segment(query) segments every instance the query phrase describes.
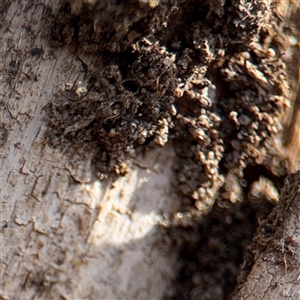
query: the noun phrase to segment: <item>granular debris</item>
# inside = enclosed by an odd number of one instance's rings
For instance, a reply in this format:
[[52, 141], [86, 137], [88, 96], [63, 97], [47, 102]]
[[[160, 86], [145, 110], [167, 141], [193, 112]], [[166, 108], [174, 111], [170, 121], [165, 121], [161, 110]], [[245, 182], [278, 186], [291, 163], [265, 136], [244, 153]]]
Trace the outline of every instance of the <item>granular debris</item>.
[[[273, 167], [271, 160], [276, 154], [281, 159], [279, 151], [269, 152], [274, 146], [273, 138], [281, 130], [280, 117], [288, 106], [285, 66], [280, 56], [279, 49], [272, 40], [279, 22], [272, 12], [272, 3], [265, 1], [204, 1], [200, 4], [196, 1], [157, 0], [97, 1], [71, 1], [71, 6], [66, 5], [52, 27], [52, 42], [57, 45], [64, 45], [72, 42], [77, 44], [77, 55], [84, 63], [86, 74], [84, 82], [77, 82], [74, 87], [66, 85], [62, 91], [58, 101], [54, 101], [49, 109], [51, 117], [49, 122], [58, 137], [70, 139], [77, 143], [97, 141], [99, 148], [100, 167], [104, 173], [111, 170], [120, 171], [120, 164], [124, 164], [127, 155], [140, 145], [158, 144], [163, 147], [170, 137], [178, 142], [177, 152], [179, 160], [177, 168], [179, 188], [183, 194], [195, 200], [196, 207], [200, 210], [210, 210], [218, 194], [234, 202], [239, 200], [240, 181], [243, 177], [243, 171], [249, 164], [265, 165], [269, 168]], [[280, 161], [274, 172], [280, 176], [285, 174], [285, 168]], [[92, 64], [85, 57], [90, 55], [96, 57]], [[237, 197], [227, 191], [237, 189]]]
[[[71, 86], [67, 83], [48, 108], [50, 128], [49, 140], [62, 142], [71, 141], [77, 146], [90, 145], [99, 149], [94, 161], [101, 175], [114, 170], [118, 174], [126, 173], [126, 160], [138, 147], [155, 145], [164, 146], [170, 138], [175, 141], [178, 161], [175, 167], [177, 175], [177, 186], [187, 200], [188, 206], [193, 202], [198, 210], [203, 214], [213, 210], [221, 220], [218, 206], [231, 207], [235, 204], [244, 208], [237, 218], [241, 222], [245, 217], [249, 226], [245, 240], [238, 248], [239, 254], [251, 238], [254, 228], [243, 210], [248, 204], [239, 204], [250, 192], [251, 200], [264, 198], [258, 189], [259, 175], [264, 175], [264, 182], [272, 191], [266, 192], [265, 198], [274, 203], [278, 198], [278, 192], [272, 183], [279, 187], [289, 168], [280, 144], [281, 116], [289, 106], [285, 65], [281, 57], [279, 39], [275, 40], [279, 33], [278, 28], [280, 21], [273, 12], [276, 2], [269, 0], [213, 0], [122, 0], [110, 1], [70, 0], [63, 5], [59, 16], [54, 16], [50, 42], [55, 47], [76, 45], [76, 54], [85, 71], [85, 79]], [[234, 283], [237, 270], [234, 266], [221, 275], [230, 278], [227, 290], [225, 280], [211, 295], [208, 289], [203, 295], [207, 282], [199, 275], [183, 276], [192, 282], [186, 289], [192, 289], [195, 296], [179, 297], [186, 299], [209, 299], [223, 299]], [[199, 239], [194, 246], [198, 249], [214, 244], [213, 235], [208, 239]], [[211, 277], [208, 281], [211, 287], [220, 279]], [[176, 293], [168, 295], [167, 299], [176, 299]], [[226, 259], [226, 248], [223, 259], [232, 260], [231, 253]], [[241, 242], [241, 233], [233, 243]], [[273, 206], [266, 201], [267, 211]], [[185, 293], [178, 287], [180, 296]], [[254, 220], [253, 213], [247, 212]]]

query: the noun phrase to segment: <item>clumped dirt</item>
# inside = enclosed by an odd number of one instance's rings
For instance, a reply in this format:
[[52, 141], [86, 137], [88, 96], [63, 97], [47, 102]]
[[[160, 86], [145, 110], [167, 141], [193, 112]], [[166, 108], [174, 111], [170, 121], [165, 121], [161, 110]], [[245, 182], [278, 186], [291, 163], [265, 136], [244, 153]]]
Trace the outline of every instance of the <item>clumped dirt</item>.
[[77, 146], [90, 145], [98, 150], [94, 162], [99, 173], [104, 174], [113, 171], [119, 174], [125, 173], [127, 169], [126, 161], [138, 148], [156, 145], [163, 146], [171, 139], [175, 141], [178, 160], [175, 170], [177, 175], [177, 185], [184, 198], [183, 207], [184, 212], [193, 211], [194, 217], [185, 212], [179, 220], [175, 215], [170, 233], [178, 245], [183, 238], [180, 273], [165, 299], [223, 299], [232, 290], [245, 245], [250, 242], [257, 218], [264, 217], [272, 205], [278, 201], [278, 191], [289, 168], [280, 145], [281, 117], [288, 107], [285, 65], [281, 58], [281, 48], [278, 28], [280, 21], [274, 12], [276, 2], [261, 0], [213, 0], [202, 1], [190, 0], [131, 0], [107, 1], [71, 0], [62, 6], [59, 16], [52, 16], [51, 44], [55, 47], [69, 46], [74, 49], [85, 70], [85, 79], [72, 86], [67, 85], [47, 109], [51, 131], [48, 140], [62, 142], [71, 141]]

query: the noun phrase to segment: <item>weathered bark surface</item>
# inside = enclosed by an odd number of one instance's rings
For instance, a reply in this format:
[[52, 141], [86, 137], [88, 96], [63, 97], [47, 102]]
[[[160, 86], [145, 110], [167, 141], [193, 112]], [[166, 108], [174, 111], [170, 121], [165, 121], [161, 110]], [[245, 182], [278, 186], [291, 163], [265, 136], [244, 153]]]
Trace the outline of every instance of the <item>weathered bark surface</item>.
[[[262, 299], [266, 300], [287, 299], [300, 299], [300, 290], [299, 286], [300, 272], [300, 228], [299, 224], [300, 216], [300, 196], [299, 192], [300, 180], [300, 173], [298, 172], [288, 178], [281, 194], [280, 203], [269, 216], [266, 220], [263, 220], [257, 231], [252, 243], [249, 247], [248, 252], [240, 273], [240, 282], [234, 294], [231, 299], [245, 299], [252, 300]], [[285, 121], [287, 125], [285, 141], [286, 143], [286, 154], [291, 160], [291, 171], [295, 171], [299, 170], [299, 124], [300, 120], [299, 109], [300, 94], [299, 89], [299, 84], [300, 50], [299, 45], [300, 5], [299, 1], [292, 1], [280, 1], [278, 11], [284, 19], [284, 23], [282, 28], [285, 38], [284, 44], [285, 49], [284, 53], [289, 77], [290, 93], [291, 104], [293, 108], [287, 116]], [[248, 275], [247, 268], [248, 259], [255, 262]]]
[[[1, 57], [0, 98], [0, 168], [1, 188], [0, 192], [1, 210], [0, 296], [5, 299], [160, 299], [165, 292], [175, 264], [176, 253], [166, 245], [157, 229], [162, 213], [174, 213], [179, 206], [179, 198], [171, 190], [173, 152], [171, 144], [164, 148], [149, 151], [132, 162], [132, 171], [124, 177], [100, 181], [91, 170], [92, 153], [74, 151], [74, 157], [70, 160], [73, 151], [52, 148], [44, 141], [45, 125], [43, 109], [66, 82], [72, 85], [83, 74], [81, 62], [69, 47], [52, 49], [43, 35], [46, 24], [42, 18], [49, 8], [56, 10], [60, 3], [56, 1], [20, 1], [13, 3], [5, 0], [0, 4], [2, 42], [0, 48]], [[294, 197], [284, 196], [285, 209], [281, 205], [285, 216], [277, 233], [265, 252], [260, 255], [237, 299], [284, 299], [298, 299], [299, 253], [299, 241], [296, 236], [299, 229], [296, 222], [299, 218], [299, 205], [296, 200], [289, 204], [298, 192], [298, 179], [293, 178], [285, 190]], [[286, 11], [287, 25], [291, 15], [297, 16], [298, 1], [290, 1]], [[287, 208], [293, 208], [292, 213], [288, 213]], [[298, 149], [294, 143], [291, 149]], [[296, 35], [291, 31], [291, 37]], [[297, 49], [297, 42], [293, 49]]]
[[54, 149], [43, 140], [46, 128], [43, 108], [52, 100], [60, 85], [67, 82], [73, 84], [81, 74], [81, 63], [68, 47], [52, 50], [43, 35], [45, 28], [44, 15], [50, 8], [54, 10], [60, 5], [59, 1], [3, 1], [0, 8], [2, 14], [1, 25], [1, 81], [0, 85], [1, 125], [0, 149], [1, 185], [0, 195], [1, 201], [1, 282], [0, 299], [159, 299], [164, 294], [175, 260], [175, 252], [160, 242], [161, 237], [156, 227], [162, 213], [175, 212], [179, 204], [177, 196], [172, 194], [169, 183], [172, 176], [172, 147], [150, 151], [136, 158], [127, 176], [101, 181], [91, 172], [91, 161], [93, 153], [70, 154], [70, 150]]
[[300, 299], [300, 289], [299, 287], [300, 273], [300, 193], [299, 189], [300, 183], [300, 171], [289, 177], [282, 192], [280, 203], [258, 229], [258, 232], [254, 239], [254, 243], [249, 250], [254, 257], [255, 263], [245, 282], [240, 285], [237, 293], [230, 299], [237, 300], [243, 299], [252, 300], [269, 300], [290, 299], [295, 300]]

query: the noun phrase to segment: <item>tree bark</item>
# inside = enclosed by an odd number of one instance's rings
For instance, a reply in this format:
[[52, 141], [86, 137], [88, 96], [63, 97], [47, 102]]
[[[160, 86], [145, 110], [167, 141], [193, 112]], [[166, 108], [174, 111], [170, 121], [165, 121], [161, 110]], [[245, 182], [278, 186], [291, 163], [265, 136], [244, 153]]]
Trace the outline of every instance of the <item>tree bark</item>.
[[130, 172], [124, 177], [112, 178], [102, 181], [92, 173], [91, 162], [94, 153], [79, 153], [70, 149], [54, 149], [45, 142], [44, 135], [47, 128], [43, 109], [53, 98], [63, 83], [73, 84], [81, 75], [82, 64], [68, 47], [57, 48], [54, 52], [43, 35], [47, 24], [44, 19], [46, 12], [51, 9], [55, 12], [60, 5], [60, 1], [2, 1], [1, 10], [1, 96], [0, 162], [1, 192], [1, 276], [0, 299], [158, 299], [162, 297], [172, 274], [176, 253], [163, 241], [157, 226], [163, 213], [172, 213], [178, 209], [179, 199], [172, 191], [169, 184], [172, 177], [172, 164], [174, 153], [171, 146], [161, 149], [150, 150], [134, 159]]
[[252, 255], [255, 262], [244, 283], [242, 280], [236, 292], [231, 299], [234, 300], [242, 299], [253, 300], [261, 299], [265, 300], [294, 299], [300, 299], [300, 290], [299, 286], [300, 274], [300, 228], [299, 224], [300, 214], [300, 194], [299, 190], [300, 182], [300, 171], [288, 177], [282, 192], [280, 203], [269, 216], [261, 225], [258, 229], [257, 234], [254, 238], [253, 243], [250, 247], [248, 255]]
[[[300, 229], [299, 225], [300, 213], [300, 196], [299, 191], [300, 177], [300, 173], [298, 172], [289, 176], [281, 193], [280, 203], [273, 211], [266, 220], [263, 220], [257, 230], [252, 243], [248, 248], [239, 276], [239, 283], [231, 299], [233, 300], [242, 299], [254, 300], [261, 299], [267, 300], [286, 299], [300, 299], [299, 278], [300, 280], [300, 241], [299, 237]], [[291, 166], [291, 171], [295, 171], [299, 170], [299, 124], [300, 120], [299, 109], [300, 98], [299, 85], [300, 50], [299, 45], [300, 5], [298, 1], [279, 1], [278, 11], [284, 20], [282, 31], [285, 39], [284, 46], [284, 53], [289, 79], [291, 104], [292, 108], [283, 123], [286, 127], [285, 131], [286, 154], [292, 163]], [[249, 260], [254, 262], [250, 272], [248, 267]]]
[[[171, 188], [174, 149], [170, 143], [164, 148], [148, 150], [132, 160], [131, 171], [125, 176], [102, 181], [91, 171], [93, 153], [68, 149], [55, 149], [46, 143], [44, 138], [47, 127], [44, 118], [44, 108], [60, 90], [60, 85], [66, 83], [73, 85], [83, 74], [82, 63], [69, 47], [57, 48], [54, 52], [42, 33], [49, 24], [42, 18], [49, 9], [56, 11], [60, 3], [56, 1], [26, 1], [10, 2], [5, 0], [0, 4], [2, 42], [1, 46], [0, 109], [1, 113], [0, 126], [1, 229], [0, 290], [1, 299], [159, 299], [164, 295], [176, 264], [176, 252], [157, 228], [163, 215], [176, 212], [180, 205], [180, 198]], [[299, 230], [296, 222], [299, 218], [298, 177], [293, 176], [286, 186], [282, 204], [278, 209], [286, 215], [272, 241], [259, 256], [246, 282], [232, 299], [299, 299], [299, 241], [296, 235]], [[295, 37], [296, 16], [300, 6], [296, 1], [289, 1], [285, 15], [287, 29], [290, 23], [295, 27], [290, 32], [290, 37]], [[291, 141], [298, 135], [293, 124], [297, 124], [298, 115], [294, 114], [290, 127]], [[292, 153], [300, 148], [292, 142], [288, 142]], [[297, 67], [292, 68], [293, 60], [291, 58], [289, 71], [292, 77]], [[292, 47], [294, 59], [298, 43]], [[296, 82], [291, 88], [296, 90]]]

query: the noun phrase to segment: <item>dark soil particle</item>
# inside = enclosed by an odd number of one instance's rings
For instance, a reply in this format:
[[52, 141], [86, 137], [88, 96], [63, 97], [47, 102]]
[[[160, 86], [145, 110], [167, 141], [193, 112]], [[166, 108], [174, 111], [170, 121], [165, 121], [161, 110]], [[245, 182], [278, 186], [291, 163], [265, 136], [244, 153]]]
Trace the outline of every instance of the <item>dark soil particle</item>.
[[[278, 190], [273, 186], [274, 179], [279, 187], [289, 168], [280, 146], [281, 117], [288, 106], [285, 66], [280, 54], [281, 45], [274, 41], [279, 23], [272, 10], [276, 2], [259, 0], [248, 1], [240, 0], [225, 1], [221, 0], [130, 0], [110, 1], [69, 0], [58, 16], [53, 16], [51, 43], [54, 47], [77, 45], [76, 55], [84, 64], [86, 72], [84, 82], [78, 82], [73, 86], [66, 86], [47, 109], [51, 131], [48, 140], [64, 143], [71, 140], [75, 145], [91, 145], [98, 148], [94, 163], [101, 174], [113, 171], [118, 174], [126, 172], [126, 160], [137, 148], [155, 145], [163, 146], [171, 139], [175, 140], [178, 162], [174, 167], [177, 174], [177, 185], [183, 196], [192, 200], [196, 208], [206, 220], [194, 218], [191, 226], [185, 226], [185, 219], [175, 223], [170, 233], [178, 243], [184, 243], [179, 261], [181, 266], [174, 286], [165, 299], [224, 299], [234, 285], [239, 265], [242, 261], [242, 252], [254, 232], [257, 218], [263, 217], [278, 200]], [[263, 167], [271, 178], [243, 174], [251, 167], [254, 173], [257, 167]], [[259, 203], [260, 210], [256, 210], [255, 203]], [[191, 207], [183, 207], [183, 211], [188, 211]]]

